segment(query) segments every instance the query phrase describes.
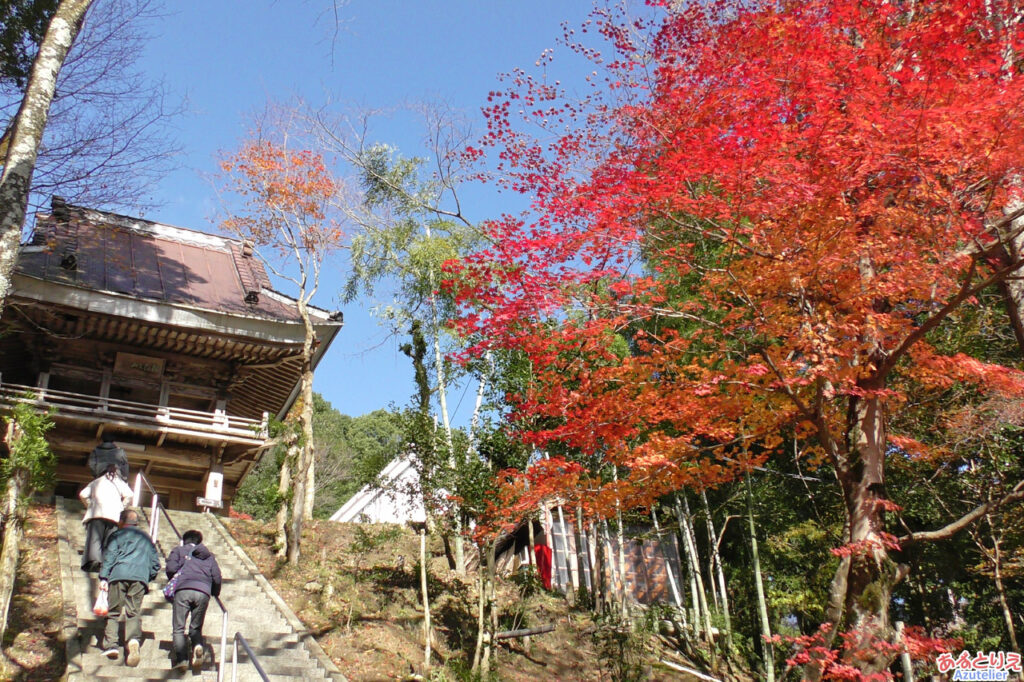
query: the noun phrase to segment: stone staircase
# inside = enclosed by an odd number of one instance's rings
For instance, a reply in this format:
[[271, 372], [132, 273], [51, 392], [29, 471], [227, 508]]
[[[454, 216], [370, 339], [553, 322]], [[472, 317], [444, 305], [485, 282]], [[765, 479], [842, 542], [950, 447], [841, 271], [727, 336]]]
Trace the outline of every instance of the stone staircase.
[[[57, 498], [58, 533], [64, 604], [65, 637], [67, 644], [68, 682], [91, 680], [118, 679], [124, 682], [183, 679], [199, 682], [217, 682], [221, 651], [222, 611], [212, 599], [205, 619], [206, 663], [200, 674], [172, 672], [170, 655], [172, 643], [171, 604], [165, 600], [160, 589], [166, 581], [163, 571], [150, 587], [143, 604], [142, 623], [143, 637], [138, 668], [125, 667], [122, 655], [116, 662], [103, 657], [99, 645], [105, 620], [92, 615], [92, 607], [98, 588], [96, 573], [88, 574], [80, 570], [81, 551], [86, 537], [82, 523], [83, 508], [77, 500]], [[341, 681], [345, 679], [215, 516], [208, 514], [171, 511], [169, 515], [180, 533], [193, 528], [203, 533], [204, 543], [215, 554], [223, 575], [221, 598], [228, 612], [227, 651], [224, 680], [231, 680], [232, 643], [235, 632], [242, 632], [270, 680], [324, 680]], [[165, 517], [161, 517], [156, 544], [165, 557], [179, 541]], [[237, 679], [243, 682], [258, 682], [261, 678], [239, 645]]]

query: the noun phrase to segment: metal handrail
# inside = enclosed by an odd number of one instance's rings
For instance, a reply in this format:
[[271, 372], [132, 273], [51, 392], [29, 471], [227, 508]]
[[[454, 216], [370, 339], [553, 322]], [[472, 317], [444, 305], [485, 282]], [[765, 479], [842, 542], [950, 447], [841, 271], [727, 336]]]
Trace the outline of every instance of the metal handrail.
[[234, 636], [232, 659], [232, 682], [237, 682], [238, 658], [238, 645], [241, 644], [249, 659], [264, 682], [270, 682], [269, 677], [260, 664], [258, 659], [241, 632], [236, 632]]
[[[136, 478], [133, 501], [133, 506], [140, 507], [142, 485], [144, 482], [152, 497], [150, 520], [150, 536], [156, 544], [159, 521], [158, 509], [163, 513], [179, 541], [179, 545], [183, 544], [182, 534], [178, 530], [171, 519], [167, 509], [159, 501], [159, 496], [146, 478], [142, 472], [138, 472]], [[222, 612], [220, 659], [217, 672], [217, 682], [223, 682], [224, 671], [226, 663], [226, 658], [228, 623], [229, 618], [227, 609], [219, 597], [211, 595]]]

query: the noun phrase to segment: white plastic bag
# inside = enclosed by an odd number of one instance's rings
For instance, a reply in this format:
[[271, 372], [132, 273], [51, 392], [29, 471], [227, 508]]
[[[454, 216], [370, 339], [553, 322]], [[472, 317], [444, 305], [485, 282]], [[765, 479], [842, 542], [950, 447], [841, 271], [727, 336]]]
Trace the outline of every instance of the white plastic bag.
[[105, 587], [101, 587], [97, 596], [93, 609], [95, 615], [103, 617], [107, 616], [109, 611], [108, 604], [108, 592]]

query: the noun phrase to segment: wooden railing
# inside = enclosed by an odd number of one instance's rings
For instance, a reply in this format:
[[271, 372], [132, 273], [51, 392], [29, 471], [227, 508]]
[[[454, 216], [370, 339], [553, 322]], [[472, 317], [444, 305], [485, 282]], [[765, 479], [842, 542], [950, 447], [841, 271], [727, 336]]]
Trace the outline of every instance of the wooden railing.
[[34, 405], [41, 410], [51, 410], [57, 415], [107, 423], [120, 420], [131, 426], [160, 432], [164, 431], [189, 435], [239, 439], [258, 442], [264, 439], [267, 433], [267, 416], [260, 420], [229, 415], [223, 412], [205, 412], [175, 407], [155, 405], [16, 384], [0, 382], [0, 404], [26, 403]]

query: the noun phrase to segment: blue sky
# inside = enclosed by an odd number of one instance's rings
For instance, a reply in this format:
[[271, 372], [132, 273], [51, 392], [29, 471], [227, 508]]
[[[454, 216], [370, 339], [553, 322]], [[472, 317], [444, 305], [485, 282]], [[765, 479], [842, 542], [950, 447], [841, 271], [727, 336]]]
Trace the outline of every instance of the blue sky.
[[[178, 124], [183, 151], [179, 168], [162, 182], [152, 199], [163, 206], [144, 215], [151, 220], [203, 230], [214, 230], [218, 204], [210, 177], [216, 170], [217, 152], [234, 150], [247, 132], [249, 117], [267, 103], [300, 97], [315, 104], [329, 100], [363, 108], [394, 108], [409, 100], [443, 100], [478, 123], [487, 92], [499, 88], [498, 74], [520, 67], [530, 71], [544, 48], [556, 48], [564, 19], [577, 26], [592, 7], [587, 0], [353, 0], [339, 7], [337, 33], [331, 0], [170, 0], [167, 14], [148, 28], [153, 36], [140, 67], [150, 76], [163, 79], [172, 94], [186, 97], [189, 112]], [[318, 371], [315, 387], [339, 410], [352, 416], [408, 402], [413, 390], [409, 361], [368, 312], [372, 302], [341, 305], [336, 297], [345, 273], [335, 272], [326, 277], [315, 304], [345, 311], [345, 326]], [[394, 116], [378, 129], [377, 141], [392, 144], [408, 155], [416, 154], [419, 131], [409, 116]], [[521, 198], [472, 191], [466, 213], [471, 219], [482, 220], [521, 205]], [[467, 423], [474, 395], [460, 388], [450, 399], [450, 407], [460, 406], [455, 423]]]

